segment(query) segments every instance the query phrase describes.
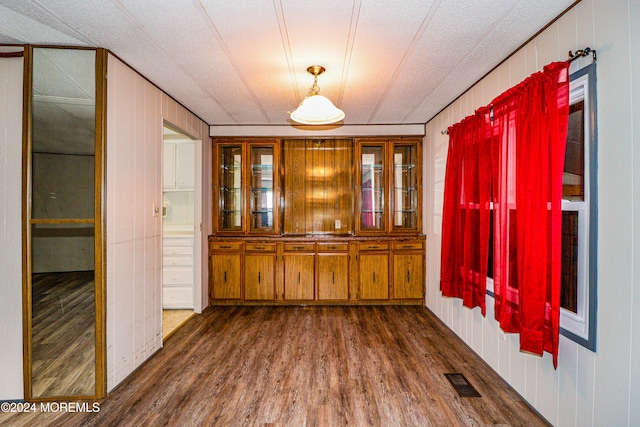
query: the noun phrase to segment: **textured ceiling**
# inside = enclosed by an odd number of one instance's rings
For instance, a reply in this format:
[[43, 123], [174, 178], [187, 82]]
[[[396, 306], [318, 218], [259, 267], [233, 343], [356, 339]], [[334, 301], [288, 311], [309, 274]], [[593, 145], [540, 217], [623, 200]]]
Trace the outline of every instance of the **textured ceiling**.
[[214, 125], [276, 125], [289, 123], [287, 112], [296, 107], [314, 81], [306, 71], [308, 65], [321, 64], [328, 70], [318, 78], [321, 92], [347, 113], [344, 124], [397, 124], [424, 123], [575, 1], [571, 0], [322, 0], [0, 0], [0, 44], [55, 44], [102, 47], [107, 48], [208, 123]]

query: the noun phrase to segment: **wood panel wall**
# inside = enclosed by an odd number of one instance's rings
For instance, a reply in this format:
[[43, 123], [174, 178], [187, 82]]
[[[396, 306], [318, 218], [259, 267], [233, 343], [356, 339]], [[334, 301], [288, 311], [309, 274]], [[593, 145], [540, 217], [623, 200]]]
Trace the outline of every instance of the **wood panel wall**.
[[[583, 0], [463, 95], [426, 125], [425, 150], [425, 204], [424, 231], [427, 236], [427, 305], [435, 313], [555, 426], [640, 425], [640, 327], [640, 270], [636, 266], [640, 265], [640, 172], [640, 58], [636, 53], [640, 43], [640, 4], [635, 0], [609, 2], [605, 0]], [[588, 46], [597, 50], [599, 161], [598, 312], [597, 354], [592, 352], [561, 336], [558, 369], [554, 370], [550, 356], [539, 357], [521, 353], [517, 335], [503, 335], [494, 319], [493, 299], [487, 297], [487, 316], [483, 318], [478, 309], [470, 310], [461, 306], [460, 299], [442, 298], [439, 288], [443, 188], [448, 139], [440, 132], [460, 120], [550, 62], [567, 59], [567, 53]], [[591, 61], [590, 57], [573, 62], [571, 72]]]
[[[352, 139], [310, 139], [302, 140], [284, 139], [283, 144], [283, 162], [285, 172], [283, 186], [284, 207], [283, 230], [285, 234], [339, 233], [344, 234], [353, 232], [354, 224], [353, 143]], [[336, 220], [340, 221], [340, 229], [335, 228]]]
[[[107, 391], [112, 389], [162, 346], [161, 283], [162, 250], [161, 243], [161, 215], [154, 216], [153, 207], [162, 207], [162, 129], [164, 120], [197, 139], [202, 139], [203, 161], [210, 162], [210, 145], [207, 138], [208, 126], [113, 55], [109, 55], [108, 61], [106, 198], [107, 234]], [[202, 265], [204, 245], [195, 247], [195, 265]], [[196, 311], [201, 311], [206, 304], [206, 289], [196, 298], [198, 305]], [[199, 212], [197, 216], [207, 215], [211, 200], [203, 200], [204, 213]], [[204, 223], [203, 236], [211, 233]], [[205, 284], [207, 269], [202, 268]], [[197, 165], [201, 171], [203, 162]], [[202, 198], [201, 190], [196, 196]]]
[[23, 58], [0, 58], [0, 273], [0, 341], [2, 348], [0, 352], [0, 400], [23, 399], [22, 316], [22, 204], [22, 103], [23, 81]]

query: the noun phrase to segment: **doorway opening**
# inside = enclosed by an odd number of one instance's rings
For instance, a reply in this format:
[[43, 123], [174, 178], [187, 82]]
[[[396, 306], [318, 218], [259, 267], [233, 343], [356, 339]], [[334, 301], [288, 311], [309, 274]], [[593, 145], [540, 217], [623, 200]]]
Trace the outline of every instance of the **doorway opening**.
[[199, 227], [196, 197], [196, 141], [172, 126], [165, 124], [163, 130], [163, 142], [162, 183], [163, 193], [162, 216], [162, 307], [163, 311], [162, 322], [163, 340], [165, 340], [189, 319], [194, 313], [197, 284], [196, 277], [196, 247], [195, 242], [198, 237], [196, 233], [196, 223]]

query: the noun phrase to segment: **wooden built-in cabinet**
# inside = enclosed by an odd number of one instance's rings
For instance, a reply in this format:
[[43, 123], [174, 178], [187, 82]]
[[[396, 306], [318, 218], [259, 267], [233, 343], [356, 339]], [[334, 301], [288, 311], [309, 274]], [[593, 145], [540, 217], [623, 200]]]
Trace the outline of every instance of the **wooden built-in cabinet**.
[[210, 303], [219, 304], [424, 304], [425, 248], [421, 220], [421, 142], [419, 138], [392, 138], [318, 139], [234, 139], [214, 140], [213, 192], [214, 196], [214, 233], [210, 238]]

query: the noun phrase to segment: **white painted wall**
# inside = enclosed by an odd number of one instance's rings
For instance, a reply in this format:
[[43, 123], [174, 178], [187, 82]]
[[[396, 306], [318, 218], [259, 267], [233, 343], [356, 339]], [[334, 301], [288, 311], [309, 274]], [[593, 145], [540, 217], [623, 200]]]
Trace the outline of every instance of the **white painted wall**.
[[[107, 232], [107, 391], [111, 390], [162, 346], [161, 266], [162, 262], [160, 213], [154, 215], [154, 206], [162, 207], [162, 168], [163, 119], [197, 139], [205, 140], [204, 151], [210, 151], [210, 144], [206, 144], [208, 127], [196, 117], [117, 58], [109, 54], [107, 89], [107, 152], [106, 171], [107, 193], [106, 202]], [[202, 254], [206, 246], [202, 242], [211, 227], [204, 227], [203, 234], [196, 245], [196, 265], [202, 265]], [[200, 312], [207, 304], [205, 285], [196, 301], [196, 311]], [[202, 283], [207, 283], [206, 260], [202, 272]], [[203, 199], [203, 206], [210, 206], [210, 202]], [[203, 163], [208, 155], [202, 155]]]
[[[640, 25], [640, 1], [584, 0], [577, 5], [427, 124], [425, 142], [425, 232], [427, 236], [427, 306], [555, 426], [640, 426], [640, 271], [634, 266], [640, 266], [640, 120]], [[539, 357], [520, 353], [518, 339], [514, 334], [503, 337], [494, 318], [493, 301], [489, 298], [486, 318], [482, 317], [478, 309], [470, 310], [462, 306], [459, 299], [442, 298], [439, 287], [443, 187], [448, 138], [440, 132], [460, 120], [550, 62], [566, 59], [568, 53], [588, 46], [597, 50], [599, 167], [598, 176], [599, 215], [598, 236], [598, 314], [597, 353], [590, 352], [561, 335], [558, 370], [554, 370], [550, 355]], [[589, 63], [590, 57], [572, 63], [571, 71]]]
[[0, 344], [2, 348], [0, 352], [0, 400], [23, 399], [22, 316], [22, 207], [21, 203], [22, 195], [21, 187], [22, 177], [22, 105], [23, 83], [23, 58], [0, 58]]

